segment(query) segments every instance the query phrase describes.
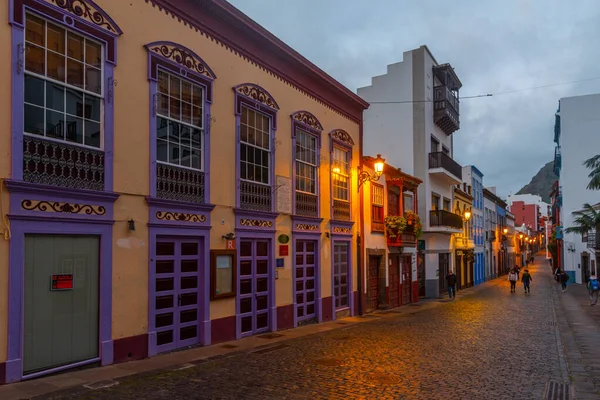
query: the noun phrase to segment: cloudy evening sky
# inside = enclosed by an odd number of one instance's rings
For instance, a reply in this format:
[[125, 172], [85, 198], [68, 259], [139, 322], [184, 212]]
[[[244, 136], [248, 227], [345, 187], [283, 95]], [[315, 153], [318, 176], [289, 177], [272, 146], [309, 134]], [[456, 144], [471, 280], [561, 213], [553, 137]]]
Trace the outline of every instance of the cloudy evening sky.
[[[440, 63], [451, 62], [463, 84], [461, 97], [490, 93], [495, 93], [592, 78], [600, 76], [600, 0], [463, 0], [450, 2], [438, 0], [228, 0], [233, 4], [315, 64], [355, 92], [358, 87], [369, 85], [372, 76], [384, 74], [388, 65], [402, 60], [402, 53], [426, 44]], [[454, 134], [455, 158], [461, 165], [474, 164], [483, 172], [486, 186], [496, 185], [501, 196], [516, 192], [547, 162], [553, 160], [554, 151], [553, 136], [554, 115], [561, 97], [600, 93], [600, 79], [589, 81], [476, 99], [463, 99], [461, 103], [461, 129]]]

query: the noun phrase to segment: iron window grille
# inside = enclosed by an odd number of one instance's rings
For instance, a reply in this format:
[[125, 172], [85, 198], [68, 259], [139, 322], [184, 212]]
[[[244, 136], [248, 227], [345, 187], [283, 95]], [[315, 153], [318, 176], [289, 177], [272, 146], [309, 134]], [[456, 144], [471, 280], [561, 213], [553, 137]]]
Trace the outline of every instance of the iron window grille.
[[272, 211], [271, 171], [271, 122], [268, 116], [246, 106], [242, 105], [241, 109], [240, 134], [240, 208], [259, 211]]
[[104, 190], [104, 160], [102, 129], [103, 101], [103, 73], [104, 49], [101, 44], [54, 23], [28, 13], [25, 20], [25, 34], [23, 172], [23, 181], [73, 188]]

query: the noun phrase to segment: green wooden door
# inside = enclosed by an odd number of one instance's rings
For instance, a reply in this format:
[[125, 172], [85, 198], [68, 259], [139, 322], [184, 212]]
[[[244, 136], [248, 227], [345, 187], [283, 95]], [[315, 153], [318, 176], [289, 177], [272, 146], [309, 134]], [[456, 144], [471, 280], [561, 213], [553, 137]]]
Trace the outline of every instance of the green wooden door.
[[[23, 369], [25, 374], [32, 373], [97, 358], [99, 353], [99, 237], [90, 236], [42, 235], [26, 235], [25, 240]], [[61, 275], [67, 279], [66, 286], [72, 273], [72, 289], [52, 290], [51, 280], [53, 275]]]

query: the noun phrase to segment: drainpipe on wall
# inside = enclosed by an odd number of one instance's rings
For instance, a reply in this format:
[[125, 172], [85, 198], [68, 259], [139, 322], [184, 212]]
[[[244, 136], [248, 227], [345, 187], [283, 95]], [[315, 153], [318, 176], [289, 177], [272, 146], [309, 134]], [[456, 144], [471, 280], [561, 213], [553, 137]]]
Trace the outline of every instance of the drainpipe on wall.
[[[362, 185], [359, 189], [359, 219], [360, 217], [359, 226], [359, 232], [357, 236], [357, 254], [358, 282], [357, 286], [358, 292], [358, 315], [363, 315], [363, 272], [362, 263], [363, 259], [362, 252], [362, 237], [361, 233], [364, 233], [364, 215], [363, 211], [364, 199]], [[359, 165], [360, 171], [362, 171], [363, 165], [363, 122], [362, 115], [359, 124]]]

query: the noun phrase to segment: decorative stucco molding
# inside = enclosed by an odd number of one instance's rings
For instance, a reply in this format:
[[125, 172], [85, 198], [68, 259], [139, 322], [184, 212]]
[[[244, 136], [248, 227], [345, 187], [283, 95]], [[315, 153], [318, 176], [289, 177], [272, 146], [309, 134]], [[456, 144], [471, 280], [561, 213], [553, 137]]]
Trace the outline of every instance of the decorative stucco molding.
[[346, 144], [352, 146], [354, 145], [354, 142], [351, 136], [345, 131], [340, 129], [335, 129], [337, 130], [333, 130], [330, 134], [331, 138], [338, 141]]
[[195, 72], [212, 80], [213, 80], [217, 77], [204, 61], [195, 53], [191, 50], [183, 46], [170, 42], [155, 42], [147, 45], [149, 51], [167, 59], [183, 67]]
[[104, 11], [91, 0], [43, 0], [46, 2], [60, 8], [67, 13], [79, 18], [86, 20], [94, 25], [115, 35], [120, 35], [122, 32], [118, 26], [114, 22]]
[[299, 230], [308, 231], [318, 231], [319, 229], [319, 225], [313, 224], [312, 224], [299, 223], [295, 225], [295, 229]]
[[278, 110], [279, 106], [271, 95], [265, 90], [259, 86], [254, 84], [247, 83], [236, 86], [234, 89], [237, 93], [247, 97], [270, 108], [274, 110]]
[[240, 218], [240, 226], [255, 227], [272, 227], [274, 222], [265, 220], [253, 219], [242, 218], [241, 220]]
[[80, 204], [74, 203], [49, 201], [41, 200], [22, 200], [21, 205], [21, 209], [29, 211], [39, 211], [53, 213], [68, 213], [75, 214], [98, 215], [100, 216], [105, 215], [106, 211], [105, 207], [97, 205]]
[[352, 228], [344, 227], [340, 227], [336, 226], [332, 228], [333, 233], [338, 233], [351, 234], [352, 232]]
[[317, 118], [311, 113], [307, 111], [299, 111], [291, 115], [293, 120], [303, 124], [313, 129], [318, 131], [322, 131], [323, 127]]
[[155, 213], [158, 220], [174, 221], [189, 222], [197, 222], [201, 223], [206, 221], [206, 216], [201, 214], [194, 214], [174, 212], [159, 211]]

